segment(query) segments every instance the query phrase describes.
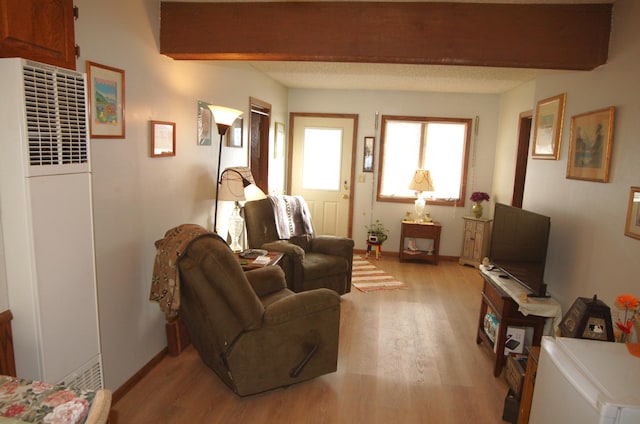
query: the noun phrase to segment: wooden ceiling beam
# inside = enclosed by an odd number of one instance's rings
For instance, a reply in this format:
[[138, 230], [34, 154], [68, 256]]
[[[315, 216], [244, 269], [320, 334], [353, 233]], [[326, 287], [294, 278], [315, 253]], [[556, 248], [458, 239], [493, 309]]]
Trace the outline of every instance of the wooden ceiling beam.
[[590, 70], [607, 62], [612, 8], [611, 3], [597, 4], [505, 4], [406, 2], [281, 2], [201, 3], [161, 2], [160, 52], [175, 59], [206, 60], [266, 60], [455, 65], [555, 69]]

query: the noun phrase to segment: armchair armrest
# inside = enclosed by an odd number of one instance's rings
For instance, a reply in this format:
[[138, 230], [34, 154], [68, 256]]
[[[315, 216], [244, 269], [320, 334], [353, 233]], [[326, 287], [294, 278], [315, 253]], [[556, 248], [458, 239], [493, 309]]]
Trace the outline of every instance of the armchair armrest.
[[324, 235], [314, 237], [311, 241], [311, 251], [315, 252], [344, 257], [350, 260], [353, 256], [354, 241], [351, 239], [341, 237]]
[[265, 325], [275, 325], [290, 321], [327, 309], [340, 306], [340, 297], [334, 290], [323, 288], [301, 292], [281, 299], [272, 304], [265, 310], [264, 319]]
[[300, 247], [291, 243], [286, 240], [280, 240], [272, 242], [265, 243], [260, 247], [267, 250], [281, 252], [290, 257], [300, 261], [304, 258], [305, 254], [304, 250]]
[[254, 291], [259, 298], [269, 294], [286, 288], [284, 273], [280, 267], [276, 266], [266, 266], [268, 267], [259, 268], [247, 271], [245, 275]]

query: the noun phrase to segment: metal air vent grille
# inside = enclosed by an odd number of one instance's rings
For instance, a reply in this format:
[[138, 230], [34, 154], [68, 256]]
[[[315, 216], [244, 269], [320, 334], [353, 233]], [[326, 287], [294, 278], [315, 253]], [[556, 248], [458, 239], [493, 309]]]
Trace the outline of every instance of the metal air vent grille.
[[41, 67], [25, 64], [23, 69], [28, 140], [28, 154], [30, 166], [55, 165], [82, 164], [88, 162], [88, 145], [85, 94], [85, 82], [82, 74], [51, 67]]

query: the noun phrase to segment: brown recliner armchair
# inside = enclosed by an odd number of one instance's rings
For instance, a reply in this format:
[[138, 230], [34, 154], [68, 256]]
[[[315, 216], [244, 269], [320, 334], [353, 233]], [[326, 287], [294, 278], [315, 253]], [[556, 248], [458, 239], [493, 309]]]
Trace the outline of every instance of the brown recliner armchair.
[[351, 291], [352, 268], [354, 243], [352, 239], [323, 235], [307, 234], [284, 240], [279, 237], [273, 205], [268, 198], [255, 201], [245, 202], [245, 218], [249, 247], [283, 252], [284, 256], [280, 264], [284, 271], [288, 287], [295, 293], [318, 288], [329, 288], [341, 295]]
[[331, 290], [321, 289], [296, 294], [286, 288], [283, 272], [277, 265], [244, 272], [236, 256], [220, 237], [200, 237], [191, 243], [178, 263], [180, 275], [180, 315], [187, 328], [192, 342], [206, 365], [213, 369], [220, 379], [239, 395], [249, 395], [311, 379], [320, 375], [336, 371], [340, 313], [340, 297]]

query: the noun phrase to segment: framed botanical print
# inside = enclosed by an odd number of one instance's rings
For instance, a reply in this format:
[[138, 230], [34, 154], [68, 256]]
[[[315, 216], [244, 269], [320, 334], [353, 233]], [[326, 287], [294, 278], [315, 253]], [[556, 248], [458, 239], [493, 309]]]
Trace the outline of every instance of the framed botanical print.
[[375, 141], [375, 137], [368, 136], [364, 137], [364, 141], [363, 164], [363, 172], [373, 172], [374, 162]]
[[238, 117], [227, 131], [226, 138], [226, 143], [228, 147], [242, 147], [243, 145], [242, 141], [243, 133], [243, 117]]
[[87, 61], [86, 66], [89, 96], [89, 112], [90, 138], [125, 138], [125, 98], [125, 74], [123, 70]]
[[559, 157], [566, 93], [560, 94], [537, 102], [534, 131], [534, 143], [533, 147], [532, 158], [537, 159], [548, 159], [557, 160]]
[[212, 145], [212, 114], [209, 108], [208, 103], [202, 101], [198, 101], [197, 120], [197, 129], [198, 145]]
[[150, 138], [151, 142], [150, 149], [150, 156], [155, 157], [176, 156], [176, 124], [172, 122], [162, 121], [150, 121], [151, 130], [151, 134]]

